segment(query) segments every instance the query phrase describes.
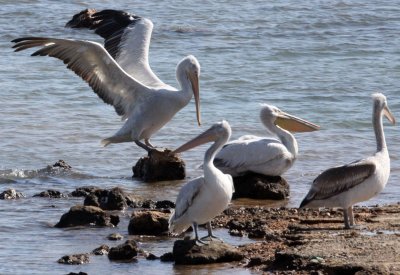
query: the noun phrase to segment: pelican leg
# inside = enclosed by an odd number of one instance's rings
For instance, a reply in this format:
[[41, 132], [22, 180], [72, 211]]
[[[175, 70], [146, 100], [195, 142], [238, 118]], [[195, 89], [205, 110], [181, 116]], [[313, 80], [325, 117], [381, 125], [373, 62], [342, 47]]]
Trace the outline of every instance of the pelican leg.
[[133, 141], [140, 147], [144, 149], [148, 152], [152, 150], [153, 148], [145, 144], [138, 140]]
[[155, 148], [154, 145], [151, 144], [149, 139], [145, 139], [145, 144], [150, 147]]
[[223, 242], [223, 240], [213, 235], [212, 230], [211, 222], [210, 221], [207, 223], [208, 235], [206, 236], [201, 238], [201, 240], [204, 240], [209, 239], [209, 241], [217, 240], [221, 242]]
[[349, 229], [351, 228], [349, 222], [348, 207], [347, 209], [343, 209], [343, 210], [344, 219], [345, 229]]
[[193, 229], [195, 233], [195, 241], [197, 245], [202, 246], [200, 245], [205, 245], [206, 243], [199, 239], [198, 234], [198, 224], [195, 222], [193, 222]]
[[351, 227], [355, 226], [353, 211], [353, 207], [351, 205], [348, 209], [349, 219], [350, 226], [353, 226]]

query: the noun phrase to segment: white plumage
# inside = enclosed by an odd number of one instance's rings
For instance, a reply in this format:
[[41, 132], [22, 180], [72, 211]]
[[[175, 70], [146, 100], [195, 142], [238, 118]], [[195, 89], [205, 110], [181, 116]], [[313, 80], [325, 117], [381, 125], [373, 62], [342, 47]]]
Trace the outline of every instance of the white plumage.
[[205, 175], [190, 181], [181, 188], [176, 201], [176, 207], [169, 220], [169, 227], [171, 232], [178, 234], [182, 233], [192, 225], [195, 231], [195, 237], [198, 242], [197, 225], [207, 223], [208, 229], [208, 237], [213, 238], [210, 221], [217, 215], [221, 213], [229, 205], [234, 190], [231, 176], [223, 173], [213, 165], [214, 156], [229, 139], [231, 132], [230, 125], [225, 121], [214, 125], [202, 134], [180, 147], [173, 152], [177, 153], [182, 152], [206, 142], [215, 141], [205, 154], [203, 167]]
[[236, 176], [248, 171], [271, 176], [279, 176], [289, 169], [293, 165], [298, 153], [298, 146], [295, 138], [288, 130], [299, 132], [312, 131], [319, 129], [319, 126], [283, 112], [275, 106], [264, 104], [260, 112], [260, 119], [269, 132], [273, 133], [277, 137], [261, 137], [249, 135], [242, 136], [237, 140], [227, 143], [217, 155], [215, 159], [215, 165], [224, 172]]
[[299, 208], [308, 207], [342, 207], [344, 211], [344, 220], [345, 228], [349, 228], [355, 224], [352, 207], [356, 203], [368, 200], [376, 195], [383, 190], [388, 180], [390, 172], [390, 160], [383, 130], [382, 115], [386, 116], [391, 123], [395, 124], [395, 119], [388, 107], [386, 97], [382, 94], [378, 93], [373, 95], [373, 120], [372, 120], [376, 138], [377, 150], [374, 155], [345, 165], [331, 168], [321, 173], [314, 181], [308, 193], [302, 202]]
[[[148, 51], [152, 29], [152, 24], [150, 20], [139, 17], [133, 20], [127, 20], [128, 24], [119, 25], [115, 28], [103, 29], [107, 38], [105, 45], [107, 49], [95, 42], [79, 40], [31, 37], [20, 38], [13, 40], [15, 51], [23, 50], [34, 47], [42, 47], [32, 55], [50, 56], [62, 60], [67, 66], [88, 83], [95, 93], [106, 103], [114, 106], [116, 111], [126, 122], [116, 134], [101, 141], [104, 146], [108, 144], [133, 141], [146, 150], [150, 150], [155, 147], [150, 143], [150, 137], [171, 120], [174, 115], [187, 104], [194, 94], [196, 106], [197, 120], [200, 125], [199, 79], [200, 66], [196, 58], [190, 55], [183, 59], [178, 65], [176, 71], [176, 77], [181, 87], [179, 91], [159, 80], [152, 71], [148, 62]], [[109, 26], [102, 18], [98, 23], [102, 22]], [[107, 12], [102, 17], [108, 18]]]

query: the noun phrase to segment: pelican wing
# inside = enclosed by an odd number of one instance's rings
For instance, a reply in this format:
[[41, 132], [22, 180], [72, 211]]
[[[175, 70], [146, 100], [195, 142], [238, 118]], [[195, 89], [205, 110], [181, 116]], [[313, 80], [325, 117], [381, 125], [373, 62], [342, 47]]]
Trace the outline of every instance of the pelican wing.
[[201, 191], [202, 186], [205, 184], [204, 177], [198, 177], [184, 185], [181, 189], [179, 193], [176, 201], [176, 205], [174, 215], [174, 220], [178, 219], [184, 215], [192, 204], [193, 204], [193, 202]]
[[363, 182], [375, 172], [376, 166], [374, 163], [368, 160], [359, 160], [346, 165], [331, 168], [323, 172], [315, 179], [309, 192], [306, 197], [302, 202], [300, 207], [302, 207], [312, 200], [321, 200], [326, 199], [346, 191], [354, 187]]
[[121, 68], [100, 44], [94, 42], [77, 40], [29, 37], [12, 40], [16, 43], [13, 47], [15, 51], [19, 51], [35, 47], [42, 47], [31, 56], [48, 56], [57, 58], [61, 60], [73, 71], [82, 78], [105, 103], [113, 105], [117, 113], [125, 118], [129, 115], [133, 108], [134, 104], [148, 96], [151, 90], [137, 81], [126, 73]]
[[238, 170], [245, 170], [250, 167], [265, 164], [274, 159], [280, 157], [284, 153], [285, 149], [281, 142], [273, 138], [263, 138], [255, 137], [253, 138], [240, 138], [237, 140], [227, 143], [216, 156], [214, 163], [218, 168], [228, 168]]
[[[110, 54], [125, 71], [136, 79], [148, 86], [157, 87], [161, 85], [165, 85], [153, 72], [150, 67], [148, 60], [149, 47], [153, 28], [153, 23], [148, 19], [122, 11], [116, 10], [104, 10], [90, 15], [90, 20], [84, 17], [77, 17], [80, 13], [77, 14], [65, 25], [70, 27], [81, 26], [96, 30], [94, 32], [105, 39], [105, 48]], [[85, 21], [86, 24], [80, 24], [79, 18]]]

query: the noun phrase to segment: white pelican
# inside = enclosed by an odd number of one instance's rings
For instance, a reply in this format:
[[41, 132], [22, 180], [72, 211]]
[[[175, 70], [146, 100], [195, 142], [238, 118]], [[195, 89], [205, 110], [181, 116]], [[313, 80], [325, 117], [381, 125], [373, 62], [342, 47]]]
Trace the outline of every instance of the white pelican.
[[260, 113], [260, 118], [265, 127], [279, 138], [265, 137], [261, 137], [248, 135], [243, 136], [236, 140], [227, 143], [217, 155], [214, 162], [217, 167], [224, 172], [236, 176], [249, 171], [270, 176], [279, 176], [289, 169], [293, 165], [298, 153], [298, 146], [295, 137], [288, 131], [299, 132], [304, 132], [318, 130], [319, 126], [294, 116], [290, 115], [271, 105], [263, 104]]
[[113, 136], [102, 140], [103, 147], [113, 143], [134, 141], [137, 145], [149, 151], [155, 147], [150, 143], [150, 137], [168, 122], [181, 109], [188, 104], [193, 94], [195, 99], [197, 122], [201, 125], [200, 116], [199, 85], [200, 65], [196, 58], [190, 54], [179, 62], [176, 71], [176, 77], [181, 87], [180, 91], [160, 81], [151, 70], [148, 61], [148, 51], [152, 27], [151, 21], [144, 18], [134, 18], [130, 24], [110, 35], [105, 44], [111, 56], [104, 47], [95, 42], [79, 40], [33, 37], [26, 37], [13, 40], [15, 51], [19, 51], [34, 47], [43, 47], [31, 55], [51, 56], [62, 60], [67, 66], [88, 83], [95, 93], [106, 103], [113, 105], [117, 113], [126, 121], [122, 128]]
[[191, 180], [182, 187], [178, 195], [176, 202], [176, 207], [169, 220], [169, 230], [177, 235], [187, 230], [192, 224], [195, 234], [195, 240], [201, 242], [198, 237], [197, 225], [207, 223], [208, 230], [208, 234], [205, 238], [216, 238], [212, 233], [211, 224], [210, 220], [222, 212], [229, 205], [234, 190], [231, 176], [223, 173], [213, 165], [213, 161], [216, 154], [229, 139], [231, 134], [231, 129], [227, 121], [223, 121], [214, 125], [206, 131], [177, 149], [173, 153], [179, 153], [210, 141], [215, 141], [212, 145], [205, 153], [203, 166], [204, 176]]
[[341, 166], [331, 168], [323, 172], [314, 180], [309, 192], [301, 203], [300, 208], [308, 207], [312, 208], [317, 207], [342, 207], [344, 214], [344, 224], [347, 229], [355, 225], [352, 206], [356, 203], [368, 200], [376, 195], [383, 190], [388, 180], [390, 172], [390, 160], [383, 130], [382, 114], [393, 124], [395, 124], [395, 118], [390, 111], [387, 104], [386, 97], [380, 93], [372, 94], [373, 100], [373, 117], [372, 121], [376, 138], [377, 148], [377, 152], [372, 156]]

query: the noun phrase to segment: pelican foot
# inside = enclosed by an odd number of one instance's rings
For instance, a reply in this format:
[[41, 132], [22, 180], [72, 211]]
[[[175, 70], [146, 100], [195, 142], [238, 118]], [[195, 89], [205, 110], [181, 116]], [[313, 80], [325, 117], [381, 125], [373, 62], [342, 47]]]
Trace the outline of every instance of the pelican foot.
[[224, 242], [221, 238], [211, 235], [212, 236], [208, 235], [206, 236], [201, 238], [201, 240], [205, 240], [210, 242], [213, 241], [218, 241], [222, 243]]
[[195, 239], [195, 243], [198, 247], [199, 246], [207, 245], [207, 243], [202, 241], [201, 239]]

